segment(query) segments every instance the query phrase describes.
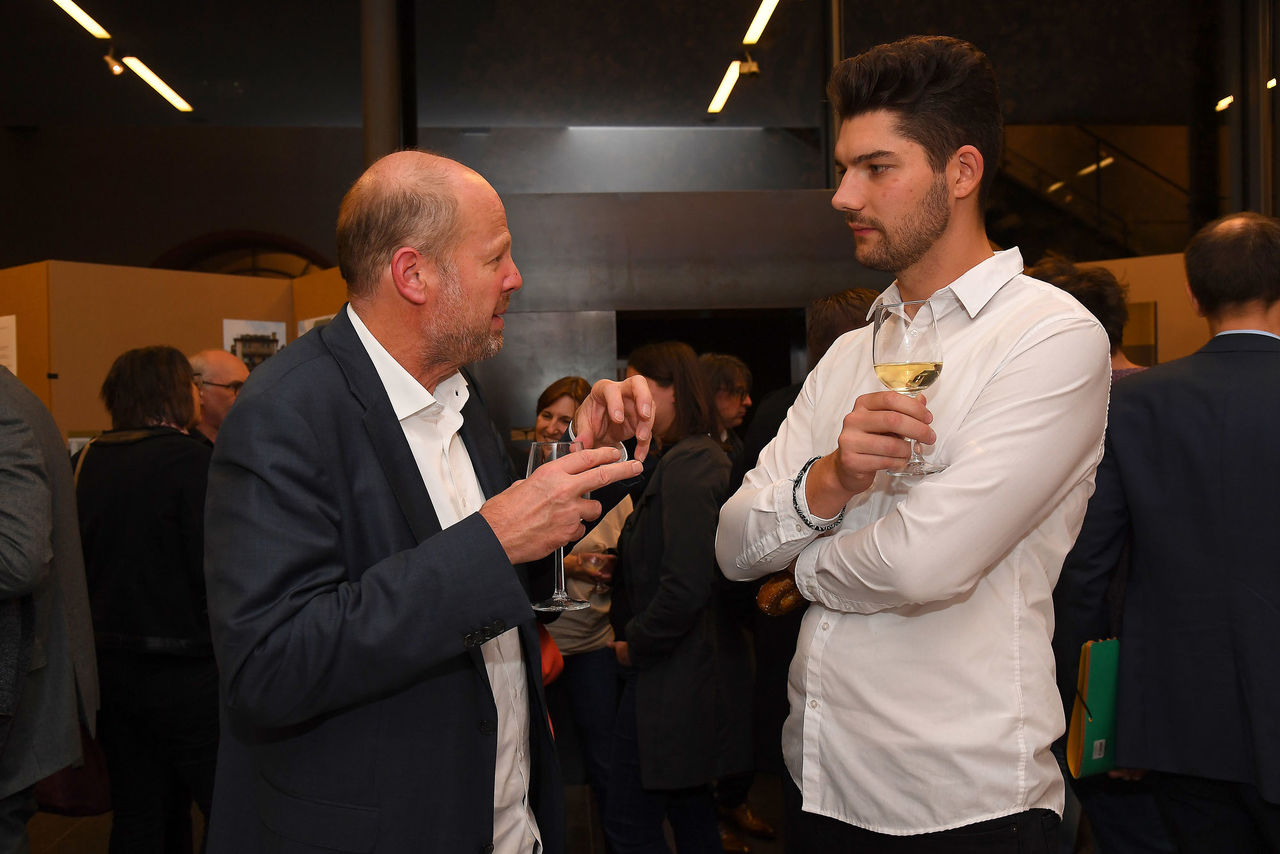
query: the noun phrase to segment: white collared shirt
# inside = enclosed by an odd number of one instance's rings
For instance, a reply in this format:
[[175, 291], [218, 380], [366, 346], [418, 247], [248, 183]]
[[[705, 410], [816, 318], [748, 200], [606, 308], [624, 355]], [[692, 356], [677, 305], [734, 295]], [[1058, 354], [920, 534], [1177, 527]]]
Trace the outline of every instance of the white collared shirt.
[[[460, 371], [437, 383], [434, 396], [400, 365], [381, 345], [348, 304], [347, 313], [382, 382], [410, 448], [442, 529], [479, 510], [485, 499], [459, 430], [463, 423], [462, 409], [470, 396], [466, 382]], [[540, 833], [529, 802], [530, 761], [529, 756], [529, 705], [524, 664], [518, 636], [514, 626], [480, 647], [497, 709], [497, 751], [494, 798], [494, 850], [500, 854], [528, 854], [540, 846]]]
[[[903, 479], [879, 473], [870, 488], [849, 501], [841, 526], [822, 537], [803, 524], [793, 502], [793, 480], [808, 459], [834, 451], [844, 418], [861, 394], [884, 390], [872, 370], [872, 326], [841, 336], [809, 377], [781, 429], [720, 515], [716, 555], [727, 576], [746, 581], [783, 568], [795, 557], [797, 586], [810, 601], [789, 675], [790, 713], [781, 738], [788, 769], [803, 793], [803, 809], [881, 833], [903, 835], [938, 831], [1039, 807], [1062, 812], [1065, 786], [1049, 745], [1065, 728], [1054, 672], [1052, 587], [1080, 527], [1102, 451], [1110, 372], [1108, 341], [1100, 326], [1069, 294], [1023, 275], [1021, 254], [1013, 248], [986, 260], [932, 296], [944, 354], [942, 377], [925, 393], [938, 443], [922, 448], [925, 458], [949, 464], [945, 472]], [[900, 301], [896, 283], [877, 302]]]

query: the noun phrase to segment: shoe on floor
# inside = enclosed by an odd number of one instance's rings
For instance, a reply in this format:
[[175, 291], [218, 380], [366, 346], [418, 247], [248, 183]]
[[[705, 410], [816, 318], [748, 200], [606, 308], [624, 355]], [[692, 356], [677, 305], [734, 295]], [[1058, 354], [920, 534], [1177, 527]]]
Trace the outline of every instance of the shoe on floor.
[[749, 854], [749, 847], [746, 842], [728, 822], [720, 821], [718, 826], [722, 850], [728, 854]]
[[775, 829], [753, 812], [749, 805], [744, 802], [731, 809], [723, 810], [722, 814], [733, 822], [742, 830], [754, 836], [765, 839], [773, 839], [776, 835]]

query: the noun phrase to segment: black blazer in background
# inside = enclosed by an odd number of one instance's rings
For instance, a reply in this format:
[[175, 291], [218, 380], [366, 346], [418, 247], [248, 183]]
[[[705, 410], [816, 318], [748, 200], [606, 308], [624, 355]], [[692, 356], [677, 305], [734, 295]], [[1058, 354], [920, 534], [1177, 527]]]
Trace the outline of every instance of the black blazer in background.
[[1217, 336], [1195, 354], [1117, 381], [1112, 392], [1105, 453], [1080, 536], [1066, 560], [1055, 595], [1058, 626], [1054, 644], [1062, 670], [1061, 689], [1070, 696], [1081, 642], [1111, 635], [1106, 599], [1107, 577], [1127, 541], [1131, 546], [1129, 574], [1123, 601], [1116, 748], [1117, 765], [1252, 784], [1271, 803], [1280, 803], [1280, 547], [1276, 533], [1280, 518], [1280, 339], [1244, 333]]
[[[221, 671], [224, 722], [209, 843], [212, 854], [250, 854], [269, 851], [480, 852], [491, 846], [497, 712], [478, 644], [516, 625], [525, 658], [530, 704], [531, 801], [547, 852], [563, 851], [563, 794], [541, 687], [539, 648], [522, 569], [512, 566], [485, 520], [475, 513], [443, 531], [381, 381], [343, 309], [329, 326], [307, 335], [256, 369], [220, 432], [210, 473], [206, 563], [213, 637]], [[474, 388], [464, 413], [462, 436], [486, 497], [509, 485], [504, 451]]]

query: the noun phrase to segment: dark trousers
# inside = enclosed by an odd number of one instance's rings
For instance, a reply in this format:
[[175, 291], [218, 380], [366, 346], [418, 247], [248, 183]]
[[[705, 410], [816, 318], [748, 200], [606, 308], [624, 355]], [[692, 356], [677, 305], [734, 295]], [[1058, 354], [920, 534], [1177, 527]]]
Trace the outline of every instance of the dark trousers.
[[[186, 840], [179, 838], [183, 813], [189, 814], [192, 798], [208, 820], [210, 812], [218, 738], [217, 670], [213, 659], [102, 650], [98, 651], [102, 702], [99, 714], [99, 738], [105, 754], [112, 791], [113, 814], [109, 854], [169, 854], [189, 849], [189, 832]], [[190, 798], [174, 796], [185, 789]]]
[[636, 675], [633, 671], [625, 673], [615, 726], [608, 800], [604, 818], [605, 832], [614, 854], [669, 854], [663, 828], [664, 818], [669, 822], [679, 854], [721, 854], [715, 808], [709, 785], [677, 790], [653, 790], [642, 787], [636, 712]]
[[0, 799], [0, 851], [4, 854], [28, 854], [30, 849], [27, 831], [27, 823], [37, 810], [37, 805], [33, 785]]
[[1060, 818], [1051, 810], [1035, 809], [950, 830], [907, 836], [895, 836], [872, 832], [828, 817], [801, 811], [801, 793], [788, 776], [784, 780], [784, 796], [787, 813], [787, 854], [826, 854], [830, 852], [850, 852], [854, 854], [1057, 854]]
[[1172, 854], [1175, 849], [1166, 829], [1150, 786], [1146, 779], [1135, 781], [1112, 779], [1103, 774], [1098, 776], [1068, 780], [1079, 800], [1100, 854]]
[[1196, 777], [1153, 772], [1146, 775], [1163, 818], [1179, 854], [1219, 854], [1226, 851], [1235, 854], [1277, 854], [1280, 850], [1280, 805], [1262, 800], [1255, 787], [1247, 784], [1212, 780]]
[[618, 697], [618, 667], [615, 654], [611, 646], [597, 650], [564, 656], [564, 669], [557, 683], [563, 689], [568, 701], [588, 780], [594, 790], [601, 813], [605, 811], [610, 762]]

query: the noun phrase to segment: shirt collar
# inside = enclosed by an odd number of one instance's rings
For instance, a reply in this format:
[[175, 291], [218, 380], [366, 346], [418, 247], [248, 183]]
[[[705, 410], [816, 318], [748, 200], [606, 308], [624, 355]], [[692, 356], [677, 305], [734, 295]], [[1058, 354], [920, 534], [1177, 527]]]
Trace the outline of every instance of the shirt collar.
[[[989, 258], [972, 267], [953, 282], [935, 292], [929, 299], [946, 299], [949, 294], [963, 306], [971, 318], [976, 316], [1001, 288], [1024, 270], [1024, 264], [1019, 248], [1013, 247], [995, 253]], [[896, 280], [872, 304], [866, 319], [871, 319], [879, 305], [902, 301]]]
[[1255, 334], [1268, 336], [1280, 340], [1280, 336], [1264, 330], [1256, 329], [1233, 329], [1231, 330], [1224, 330], [1216, 334], [1214, 337], [1218, 337], [1223, 335], [1238, 334]]
[[459, 371], [438, 382], [434, 396], [397, 361], [386, 350], [364, 324], [349, 303], [347, 309], [348, 315], [358, 336], [366, 350], [387, 393], [397, 420], [401, 421], [437, 404], [459, 413], [469, 397], [466, 380]]

